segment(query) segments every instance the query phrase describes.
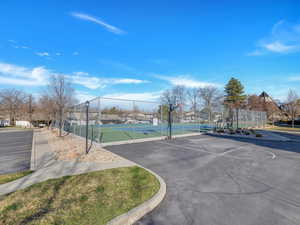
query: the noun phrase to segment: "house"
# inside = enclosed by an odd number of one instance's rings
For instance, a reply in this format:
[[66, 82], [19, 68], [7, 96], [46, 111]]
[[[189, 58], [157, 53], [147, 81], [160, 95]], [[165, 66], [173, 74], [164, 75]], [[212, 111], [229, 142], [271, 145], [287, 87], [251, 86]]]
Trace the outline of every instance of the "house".
[[269, 96], [264, 90], [259, 96], [260, 100], [263, 105], [264, 111], [268, 112], [267, 113], [267, 116], [269, 121], [278, 121], [282, 119], [285, 115], [284, 111], [282, 110], [281, 106], [280, 106], [273, 100], [271, 96]]
[[9, 120], [1, 119], [0, 120], [0, 127], [6, 127], [10, 125], [10, 121]]

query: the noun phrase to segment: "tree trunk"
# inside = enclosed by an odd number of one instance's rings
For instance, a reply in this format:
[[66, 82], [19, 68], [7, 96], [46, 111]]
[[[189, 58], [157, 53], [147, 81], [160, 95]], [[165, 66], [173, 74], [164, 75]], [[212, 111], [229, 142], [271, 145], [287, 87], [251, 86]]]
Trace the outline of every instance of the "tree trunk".
[[62, 135], [62, 123], [63, 117], [62, 119], [63, 116], [62, 107], [60, 107], [59, 112], [59, 137], [63, 136]]
[[239, 110], [240, 109], [236, 108], [236, 122], [237, 126], [236, 129], [240, 128], [239, 127]]

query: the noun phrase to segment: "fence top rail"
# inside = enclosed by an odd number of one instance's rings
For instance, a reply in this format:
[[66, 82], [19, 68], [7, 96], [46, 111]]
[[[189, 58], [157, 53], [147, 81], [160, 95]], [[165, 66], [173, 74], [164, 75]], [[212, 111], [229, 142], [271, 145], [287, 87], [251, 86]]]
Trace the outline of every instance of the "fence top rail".
[[101, 99], [106, 100], [111, 100], [122, 101], [135, 102], [139, 103], [137, 102], [145, 103], [158, 104], [162, 104], [158, 101], [150, 101], [142, 100], [126, 99], [119, 98], [103, 97], [99, 96], [97, 97], [96, 97], [90, 100], [88, 100], [84, 102], [82, 102], [78, 104], [74, 105], [71, 107], [69, 108], [74, 108], [80, 106], [85, 106], [85, 105], [87, 101], [91, 103], [91, 102], [99, 100], [101, 101]]

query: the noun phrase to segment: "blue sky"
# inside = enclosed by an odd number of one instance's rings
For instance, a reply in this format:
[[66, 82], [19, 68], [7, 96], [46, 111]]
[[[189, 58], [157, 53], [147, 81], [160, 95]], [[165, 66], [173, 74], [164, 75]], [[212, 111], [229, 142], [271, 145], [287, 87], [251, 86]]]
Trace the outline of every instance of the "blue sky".
[[161, 92], [173, 85], [180, 84], [189, 87], [201, 87], [213, 84], [221, 89], [231, 76], [241, 80], [248, 94], [258, 94], [264, 90], [277, 99], [283, 100], [289, 88], [300, 89], [300, 2], [296, 0], [260, 1], [216, 1], [116, 1], [112, 0], [108, 1], [27, 1], [7, 0], [0, 3], [0, 85], [5, 88], [14, 87], [36, 94], [43, 90], [51, 74], [59, 73], [64, 74], [74, 82], [77, 96], [82, 100], [97, 96], [105, 96], [134, 99], [153, 100], [159, 96]]

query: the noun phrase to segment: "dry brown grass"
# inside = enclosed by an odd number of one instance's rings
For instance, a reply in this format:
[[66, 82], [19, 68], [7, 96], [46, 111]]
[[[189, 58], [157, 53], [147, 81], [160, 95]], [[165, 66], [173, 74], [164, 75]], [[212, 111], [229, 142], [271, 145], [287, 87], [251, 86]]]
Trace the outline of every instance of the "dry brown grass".
[[76, 160], [88, 162], [95, 162], [106, 163], [120, 161], [121, 159], [119, 156], [112, 153], [94, 144], [87, 155], [85, 151], [85, 141], [83, 138], [75, 137], [69, 135], [61, 137], [58, 137], [58, 134], [56, 130], [44, 130], [43, 132], [47, 133], [48, 137], [48, 141], [53, 151], [55, 152], [58, 159], [68, 161], [77, 159]]
[[282, 131], [295, 132], [299, 132], [300, 134], [300, 128], [285, 127], [275, 126], [267, 128], [269, 130]]

